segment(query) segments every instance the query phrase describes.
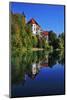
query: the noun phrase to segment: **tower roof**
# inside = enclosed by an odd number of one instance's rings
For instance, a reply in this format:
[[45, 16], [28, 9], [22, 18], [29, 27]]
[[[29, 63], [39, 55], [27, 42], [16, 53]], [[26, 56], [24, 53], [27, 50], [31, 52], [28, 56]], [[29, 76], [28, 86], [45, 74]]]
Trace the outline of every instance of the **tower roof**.
[[26, 17], [24, 12], [22, 12], [22, 14], [25, 18]]

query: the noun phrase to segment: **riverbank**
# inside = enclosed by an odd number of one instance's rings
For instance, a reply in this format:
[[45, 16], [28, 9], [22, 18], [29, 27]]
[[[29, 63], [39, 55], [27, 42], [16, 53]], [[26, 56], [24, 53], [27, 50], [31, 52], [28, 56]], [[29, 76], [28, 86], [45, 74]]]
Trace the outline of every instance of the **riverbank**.
[[32, 51], [40, 51], [45, 49], [42, 48], [32, 48], [28, 49], [26, 48], [22, 48], [22, 52], [29, 51], [29, 50]]
[[[22, 48], [22, 52], [33, 51], [42, 51], [47, 49], [41, 48], [32, 48], [26, 49], [28, 48]], [[50, 49], [46, 51], [53, 51], [51, 52], [56, 51], [63, 51], [65, 49], [58, 49], [52, 50], [54, 49]]]
[[45, 50], [43, 48], [32, 48], [32, 51], [38, 51]]

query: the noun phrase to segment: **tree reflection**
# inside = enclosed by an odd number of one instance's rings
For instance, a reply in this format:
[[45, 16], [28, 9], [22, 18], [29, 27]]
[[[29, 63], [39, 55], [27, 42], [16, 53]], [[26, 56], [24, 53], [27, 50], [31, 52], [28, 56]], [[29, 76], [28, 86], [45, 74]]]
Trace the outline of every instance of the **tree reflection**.
[[50, 53], [47, 51], [33, 51], [35, 52], [31, 51], [27, 51], [29, 52], [26, 52], [21, 55], [17, 56], [13, 56], [11, 59], [11, 80], [12, 84], [20, 84], [22, 81], [23, 86], [26, 80], [26, 76], [28, 75], [31, 79], [35, 79], [35, 78], [39, 72], [41, 68], [45, 67], [49, 67], [52, 68], [55, 64], [59, 63], [60, 64], [64, 64], [64, 52], [60, 51], [55, 51], [51, 53]]
[[64, 64], [64, 52], [62, 51], [55, 51], [51, 53], [50, 52], [48, 59], [49, 63], [49, 67], [53, 67], [53, 65], [58, 64], [56, 63], [63, 64]]

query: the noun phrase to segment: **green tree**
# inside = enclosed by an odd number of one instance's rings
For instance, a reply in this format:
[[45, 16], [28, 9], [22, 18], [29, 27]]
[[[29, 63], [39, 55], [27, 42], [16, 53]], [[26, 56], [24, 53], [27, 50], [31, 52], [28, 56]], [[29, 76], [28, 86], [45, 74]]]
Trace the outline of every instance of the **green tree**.
[[22, 43], [21, 39], [20, 28], [18, 24], [18, 15], [13, 15], [15, 14], [11, 13], [11, 54], [14, 55], [18, 55], [20, 51], [21, 54], [22, 48]]
[[64, 33], [61, 33], [58, 37], [60, 40], [62, 46], [64, 47], [64, 43], [65, 39]]
[[57, 40], [57, 36], [55, 32], [51, 31], [49, 31], [49, 45], [53, 46], [53, 49], [56, 49], [56, 44], [54, 43], [58, 41], [55, 40]]
[[36, 36], [32, 36], [32, 43], [33, 47], [36, 47], [37, 45], [37, 37]]

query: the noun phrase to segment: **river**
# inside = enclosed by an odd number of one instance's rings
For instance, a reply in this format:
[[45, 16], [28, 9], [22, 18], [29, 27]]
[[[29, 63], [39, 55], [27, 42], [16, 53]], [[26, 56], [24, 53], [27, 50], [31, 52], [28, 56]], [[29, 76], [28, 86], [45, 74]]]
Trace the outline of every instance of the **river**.
[[32, 52], [27, 52], [25, 53], [21, 56], [14, 57], [13, 61], [12, 59], [11, 68], [11, 97], [17, 97], [34, 96], [38, 96], [53, 95], [57, 95], [61, 94], [60, 95], [64, 94], [65, 90], [65, 81], [64, 83], [65, 78], [64, 57], [64, 53], [57, 51], [52, 52], [50, 53], [47, 51], [34, 51]]

